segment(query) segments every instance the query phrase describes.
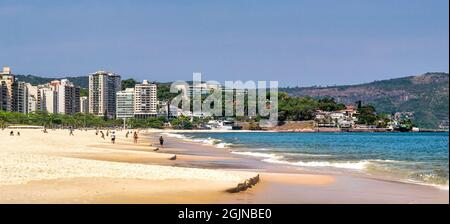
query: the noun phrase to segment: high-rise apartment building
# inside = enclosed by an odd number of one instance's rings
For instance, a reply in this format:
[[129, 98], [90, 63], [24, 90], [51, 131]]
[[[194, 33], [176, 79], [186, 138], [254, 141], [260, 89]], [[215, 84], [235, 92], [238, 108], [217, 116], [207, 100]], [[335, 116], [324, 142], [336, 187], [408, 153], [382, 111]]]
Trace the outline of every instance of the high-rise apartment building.
[[88, 114], [89, 112], [89, 108], [88, 97], [84, 96], [82, 97], [80, 97], [80, 112], [83, 113]]
[[38, 106], [41, 111], [49, 113], [57, 113], [58, 111], [58, 96], [57, 92], [53, 88], [48, 85], [44, 85], [39, 87], [38, 92], [39, 96], [38, 101]]
[[136, 84], [135, 86], [134, 101], [134, 114], [135, 118], [145, 118], [155, 116], [157, 115], [157, 88], [156, 84], [152, 84], [150, 83], [146, 80], [144, 80], [142, 84]]
[[134, 88], [128, 88], [123, 91], [121, 91], [117, 92], [116, 97], [117, 102], [116, 111], [116, 118], [120, 119], [133, 118], [134, 116]]
[[5, 66], [0, 73], [0, 110], [11, 111], [27, 114], [36, 111], [44, 111], [50, 113], [75, 114], [80, 111], [80, 88], [75, 86], [66, 79], [60, 80], [55, 80], [45, 85], [33, 86], [31, 84], [16, 80], [15, 79], [14, 75], [11, 74], [11, 69]]
[[57, 92], [57, 113], [66, 114], [74, 114], [80, 112], [80, 89], [79, 87], [75, 87], [71, 82], [66, 79], [61, 79], [63, 80], [56, 80], [51, 82], [50, 85], [55, 92]]
[[15, 79], [13, 75], [11, 73], [11, 69], [8, 67], [3, 67], [3, 69], [0, 73], [0, 110], [9, 111], [13, 111], [13, 87]]
[[34, 112], [39, 110], [38, 103], [38, 96], [39, 98], [38, 92], [38, 88], [39, 87], [35, 86], [30, 85], [32, 84], [26, 83], [27, 92], [28, 94], [27, 99], [28, 97], [27, 104], [27, 113], [29, 113]]
[[110, 118], [115, 117], [116, 113], [116, 93], [121, 90], [121, 80], [120, 76], [113, 73], [103, 71], [99, 71], [89, 75], [89, 113], [99, 116], [103, 116], [105, 115]]
[[19, 81], [16, 81], [13, 86], [13, 111], [25, 114], [29, 113], [28, 112], [28, 90], [27, 83]]

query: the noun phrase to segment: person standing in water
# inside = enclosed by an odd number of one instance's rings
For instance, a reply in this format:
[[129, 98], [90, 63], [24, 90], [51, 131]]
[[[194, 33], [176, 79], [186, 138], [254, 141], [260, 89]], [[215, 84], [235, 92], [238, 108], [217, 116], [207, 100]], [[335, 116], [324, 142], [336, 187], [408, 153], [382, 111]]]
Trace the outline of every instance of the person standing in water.
[[160, 144], [160, 147], [163, 147], [164, 141], [163, 136], [160, 136], [159, 140]]
[[138, 135], [136, 131], [135, 131], [133, 136], [134, 140], [134, 143], [137, 144], [138, 142]]

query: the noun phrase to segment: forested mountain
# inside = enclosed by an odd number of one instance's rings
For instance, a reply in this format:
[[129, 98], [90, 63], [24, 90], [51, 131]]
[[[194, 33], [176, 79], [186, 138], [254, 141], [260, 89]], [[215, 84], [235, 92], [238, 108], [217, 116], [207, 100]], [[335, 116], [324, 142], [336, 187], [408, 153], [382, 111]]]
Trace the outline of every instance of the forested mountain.
[[436, 128], [441, 121], [449, 120], [449, 73], [427, 73], [422, 75], [378, 81], [356, 85], [335, 86], [329, 87], [306, 87], [284, 88], [279, 90], [287, 93], [291, 96], [310, 96], [315, 98], [332, 97], [338, 102], [346, 103], [354, 103], [360, 100], [365, 104], [371, 104], [380, 112], [392, 113], [397, 112], [414, 112], [414, 121], [419, 127], [430, 128]]

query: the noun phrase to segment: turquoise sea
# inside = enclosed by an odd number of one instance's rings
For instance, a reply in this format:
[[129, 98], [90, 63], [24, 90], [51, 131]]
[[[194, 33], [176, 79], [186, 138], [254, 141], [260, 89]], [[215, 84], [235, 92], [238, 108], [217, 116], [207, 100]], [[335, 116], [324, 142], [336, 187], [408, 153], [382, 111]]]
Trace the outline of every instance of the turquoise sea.
[[185, 139], [214, 145], [219, 148], [230, 148], [233, 153], [257, 157], [266, 162], [292, 165], [306, 169], [318, 169], [322, 170], [332, 168], [333, 170], [350, 171], [409, 182], [434, 185], [448, 190], [449, 170], [449, 133], [350, 133], [346, 132], [338, 133], [285, 133], [263, 132], [234, 132], [232, 133], [183, 133], [177, 136]]

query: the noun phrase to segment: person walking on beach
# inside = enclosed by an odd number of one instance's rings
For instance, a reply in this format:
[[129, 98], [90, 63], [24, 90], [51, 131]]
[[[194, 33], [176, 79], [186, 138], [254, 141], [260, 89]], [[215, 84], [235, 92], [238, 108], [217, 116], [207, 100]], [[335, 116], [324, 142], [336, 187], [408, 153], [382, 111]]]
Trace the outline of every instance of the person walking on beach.
[[112, 144], [115, 144], [115, 140], [116, 138], [114, 130], [111, 134], [111, 140]]
[[74, 136], [73, 131], [73, 129], [72, 128], [69, 129], [70, 131], [69, 135], [71, 136]]
[[103, 131], [100, 131], [101, 137], [103, 139], [105, 139], [105, 135], [104, 135]]
[[129, 131], [127, 131], [126, 136], [127, 139], [129, 135]]
[[17, 136], [20, 136], [20, 132], [17, 132]]
[[136, 131], [135, 131], [133, 135], [135, 145], [136, 144], [138, 143], [138, 135]]
[[160, 144], [160, 147], [163, 147], [164, 141], [163, 136], [160, 136], [159, 140]]

